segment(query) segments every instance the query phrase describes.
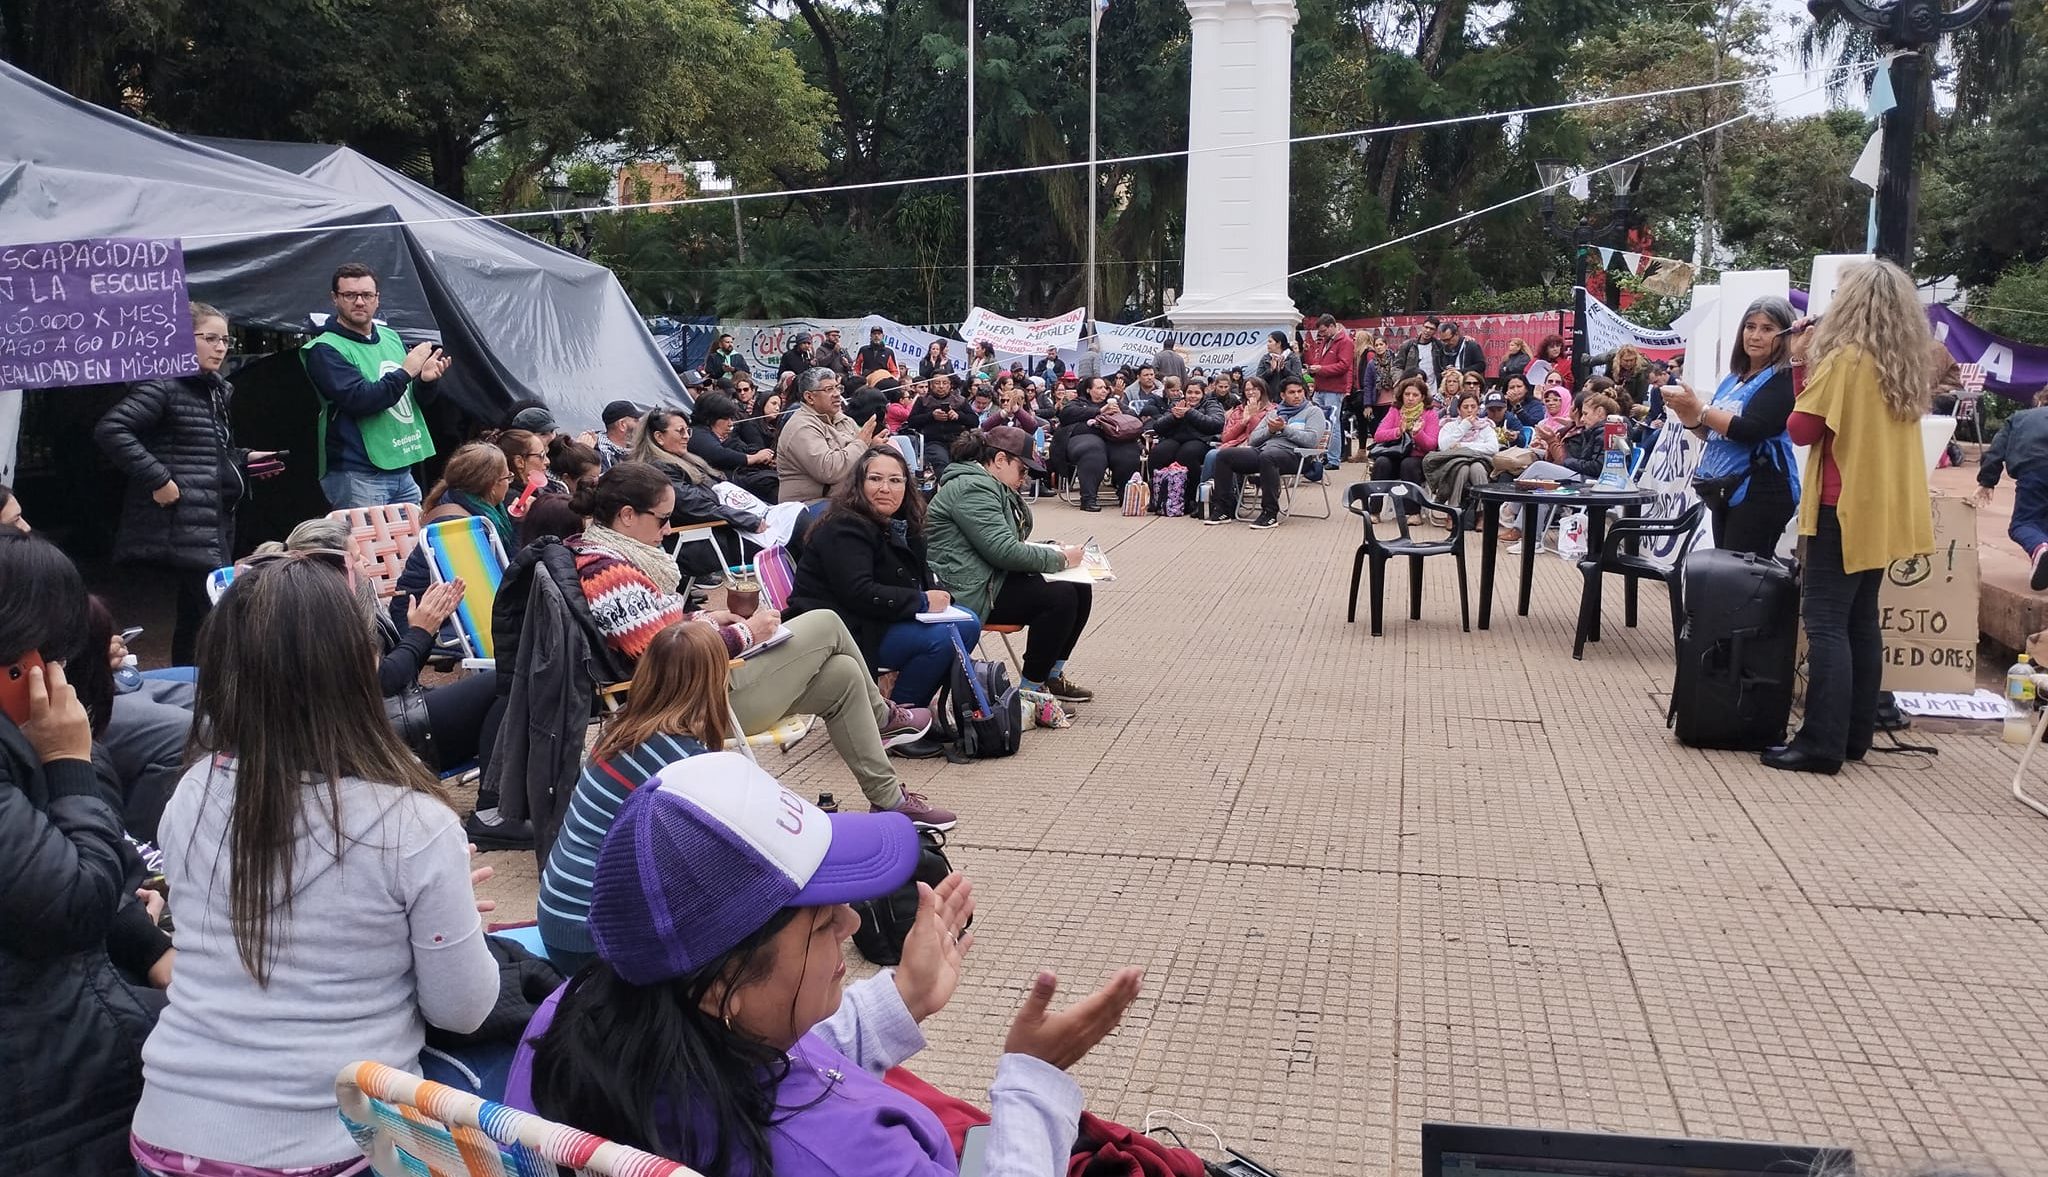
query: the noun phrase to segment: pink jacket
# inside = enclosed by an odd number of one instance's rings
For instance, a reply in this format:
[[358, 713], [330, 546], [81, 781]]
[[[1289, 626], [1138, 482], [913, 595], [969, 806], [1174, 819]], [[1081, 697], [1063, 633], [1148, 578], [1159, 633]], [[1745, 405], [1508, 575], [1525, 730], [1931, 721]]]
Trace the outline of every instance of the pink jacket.
[[[1421, 416], [1416, 432], [1412, 439], [1414, 452], [1427, 453], [1437, 450], [1441, 418], [1436, 410], [1427, 408]], [[1388, 411], [1372, 439], [1375, 444], [1398, 441], [1401, 436], [1399, 411]]]

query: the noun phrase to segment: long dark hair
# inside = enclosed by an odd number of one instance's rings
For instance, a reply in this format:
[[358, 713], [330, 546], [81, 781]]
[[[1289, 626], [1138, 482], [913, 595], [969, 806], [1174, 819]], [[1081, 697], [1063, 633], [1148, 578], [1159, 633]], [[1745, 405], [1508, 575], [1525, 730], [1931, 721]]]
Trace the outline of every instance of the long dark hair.
[[0, 598], [0, 659], [11, 663], [29, 651], [37, 651], [46, 662], [66, 660], [78, 656], [87, 642], [88, 625], [86, 595], [81, 577], [68, 556], [41, 536], [0, 528], [0, 584], [7, 586]]
[[259, 985], [266, 985], [292, 910], [299, 831], [306, 825], [304, 808], [323, 792], [337, 864], [348, 849], [340, 811], [339, 780], [352, 777], [419, 792], [447, 804], [448, 793], [401, 740], [385, 714], [377, 679], [378, 650], [342, 572], [324, 560], [293, 555], [245, 569], [202, 624], [197, 647], [198, 684], [187, 756], [189, 763], [217, 754], [236, 758], [228, 831], [230, 922], [241, 962]]
[[597, 480], [583, 484], [571, 499], [569, 505], [575, 514], [608, 527], [616, 520], [620, 511], [629, 506], [642, 513], [651, 512], [664, 492], [673, 488], [663, 471], [644, 462], [629, 460], [616, 465]]
[[[677, 1158], [706, 1173], [735, 1173], [744, 1157], [746, 1171], [760, 1176], [772, 1171], [768, 1134], [777, 1112], [775, 1093], [791, 1067], [786, 1052], [727, 1026], [732, 992], [767, 975], [774, 963], [768, 944], [794, 919], [800, 909], [784, 908], [730, 951], [696, 971], [670, 981], [644, 986], [626, 982], [602, 959], [582, 970], [567, 986], [549, 1028], [533, 1041], [532, 1098], [540, 1115], [657, 1155]], [[705, 1128], [705, 1138], [685, 1140], [672, 1130], [679, 1125]], [[726, 994], [717, 1011], [706, 1011], [706, 999], [717, 988]]]
[[864, 481], [868, 470], [876, 461], [894, 461], [905, 478], [904, 500], [895, 517], [904, 520], [912, 536], [922, 535], [926, 514], [925, 501], [902, 453], [892, 446], [880, 445], [870, 448], [860, 456], [849, 477], [842, 481], [832, 495], [827, 513], [850, 513], [886, 530], [890, 521], [878, 513], [864, 494]]

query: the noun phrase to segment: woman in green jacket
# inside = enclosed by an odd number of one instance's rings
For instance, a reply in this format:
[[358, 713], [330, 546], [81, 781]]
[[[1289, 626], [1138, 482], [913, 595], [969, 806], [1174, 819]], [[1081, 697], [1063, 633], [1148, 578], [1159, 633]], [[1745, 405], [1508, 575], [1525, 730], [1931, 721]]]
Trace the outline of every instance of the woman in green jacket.
[[1066, 702], [1085, 702], [1094, 696], [1068, 679], [1064, 669], [1091, 612], [1092, 586], [1046, 580], [1043, 574], [1079, 566], [1083, 548], [1031, 543], [1032, 513], [1018, 492], [1027, 479], [1045, 474], [1033, 454], [1030, 435], [1015, 427], [999, 426], [986, 430], [967, 429], [953, 442], [949, 464], [927, 509], [928, 562], [937, 581], [952, 594], [953, 602], [991, 625], [1023, 625], [1029, 630], [1022, 671], [1024, 689], [1045, 691]]

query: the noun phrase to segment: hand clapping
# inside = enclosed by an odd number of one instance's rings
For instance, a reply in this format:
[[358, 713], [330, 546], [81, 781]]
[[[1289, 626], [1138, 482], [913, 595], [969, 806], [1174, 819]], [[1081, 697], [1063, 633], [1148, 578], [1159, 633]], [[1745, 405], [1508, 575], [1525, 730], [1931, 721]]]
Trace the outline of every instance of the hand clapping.
[[964, 874], [955, 871], [935, 888], [918, 883], [919, 907], [913, 926], [905, 939], [894, 981], [908, 1011], [919, 1023], [945, 1007], [959, 984], [962, 960], [973, 943], [973, 934], [965, 930], [974, 913], [973, 885]]

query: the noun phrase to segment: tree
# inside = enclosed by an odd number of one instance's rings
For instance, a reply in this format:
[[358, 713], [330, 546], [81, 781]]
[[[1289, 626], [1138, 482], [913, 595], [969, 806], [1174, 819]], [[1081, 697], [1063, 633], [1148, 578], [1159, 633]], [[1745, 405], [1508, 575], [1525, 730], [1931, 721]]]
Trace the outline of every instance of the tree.
[[1969, 317], [1972, 321], [1995, 334], [2031, 344], [2048, 346], [2048, 261], [2029, 265], [2016, 265], [2001, 275], [1996, 282], [1972, 295]]
[[[350, 143], [389, 163], [425, 162], [437, 190], [461, 199], [466, 170], [480, 152], [497, 143], [511, 149], [505, 191], [521, 187], [579, 149], [596, 144], [720, 160], [728, 172], [759, 181], [808, 172], [823, 162], [815, 148], [827, 115], [822, 95], [808, 85], [772, 26], [747, 26], [719, 0], [606, 0], [568, 7], [549, 0], [365, 0], [215, 0], [189, 8], [174, 51], [158, 55], [149, 74], [144, 109], [176, 128], [259, 137], [305, 137]], [[707, 57], [722, 63], [716, 72], [702, 67]]]
[[1733, 252], [1737, 268], [1790, 267], [1803, 279], [1814, 254], [1860, 252], [1866, 243], [1870, 190], [1848, 177], [1870, 132], [1861, 110], [1837, 110], [1823, 115], [1750, 127], [1731, 175], [1723, 225], [1725, 245]]

